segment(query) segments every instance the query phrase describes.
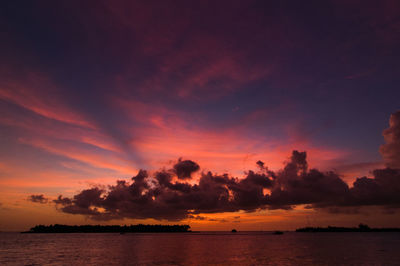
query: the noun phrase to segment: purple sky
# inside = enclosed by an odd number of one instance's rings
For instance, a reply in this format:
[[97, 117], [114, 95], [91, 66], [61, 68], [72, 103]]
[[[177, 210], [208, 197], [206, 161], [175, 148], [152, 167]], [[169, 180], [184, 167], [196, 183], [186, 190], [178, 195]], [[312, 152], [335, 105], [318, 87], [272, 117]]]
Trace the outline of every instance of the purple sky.
[[[60, 194], [71, 196], [94, 184], [113, 184], [116, 179], [135, 177], [139, 169], [157, 170], [161, 167], [172, 167], [180, 157], [196, 161], [203, 171], [227, 172], [240, 177], [243, 171], [256, 168], [255, 162], [261, 160], [274, 171], [284, 167], [284, 162], [289, 162], [293, 150], [306, 151], [309, 165], [326, 171], [335, 170], [350, 186], [356, 178], [365, 175], [372, 177], [372, 170], [383, 166], [389, 159], [378, 150], [385, 143], [381, 132], [389, 126], [390, 115], [400, 109], [400, 3], [395, 1], [95, 1], [9, 1], [0, 4], [0, 148], [0, 211], [6, 212], [7, 217], [24, 217], [30, 212], [37, 212], [37, 205], [25, 206], [28, 195], [45, 195], [54, 199]], [[3, 228], [11, 228], [8, 221], [0, 224]], [[200, 179], [200, 172], [193, 178]]]

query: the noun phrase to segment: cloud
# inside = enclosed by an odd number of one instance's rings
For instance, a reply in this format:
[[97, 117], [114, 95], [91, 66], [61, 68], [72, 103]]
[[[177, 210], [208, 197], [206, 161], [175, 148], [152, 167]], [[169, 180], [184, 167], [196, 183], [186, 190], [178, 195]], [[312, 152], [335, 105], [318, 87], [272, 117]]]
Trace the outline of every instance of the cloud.
[[179, 162], [174, 165], [174, 169], [178, 178], [181, 179], [190, 179], [192, 173], [198, 171], [200, 168], [198, 164], [190, 160], [186, 160], [182, 161], [180, 158], [178, 161]]
[[[307, 169], [306, 152], [293, 151], [291, 159], [282, 170], [275, 172], [266, 169], [262, 172], [248, 171], [245, 178], [240, 179], [224, 174], [202, 173], [198, 183], [194, 184], [179, 181], [173, 182], [173, 170], [162, 170], [150, 176], [147, 171], [142, 170], [129, 182], [120, 179], [115, 185], [105, 190], [97, 187], [81, 191], [72, 198], [65, 198], [60, 196], [54, 201], [60, 208], [65, 213], [86, 215], [95, 220], [104, 220], [130, 218], [143, 219], [147, 218], [171, 220], [180, 220], [189, 218], [201, 220], [200, 213], [214, 213], [244, 211], [250, 212], [262, 209], [291, 209], [295, 206], [306, 204], [313, 208], [323, 208], [336, 211], [343, 207], [354, 207], [376, 205], [394, 207], [400, 207], [400, 170], [387, 168], [374, 170], [372, 178], [363, 177], [356, 180], [351, 188], [334, 172], [322, 172], [316, 169]], [[266, 189], [270, 193], [264, 193]]]
[[359, 178], [353, 183], [353, 186], [350, 191], [350, 198], [346, 204], [353, 205], [384, 205], [390, 207], [400, 207], [400, 169], [384, 168], [386, 169], [374, 169], [373, 174], [374, 178], [369, 178], [365, 177]]
[[[340, 209], [336, 207], [379, 205], [392, 206], [400, 206], [400, 170], [392, 169], [378, 169], [374, 171], [374, 178], [361, 177], [356, 180], [351, 188], [334, 172], [321, 172], [316, 169], [307, 169], [306, 153], [294, 151], [291, 159], [282, 170], [275, 172], [266, 169], [262, 172], [249, 171], [244, 179], [239, 180], [226, 174], [218, 175], [210, 172], [201, 174], [198, 184], [191, 184], [179, 181], [173, 182], [173, 171], [162, 170], [150, 176], [147, 171], [142, 170], [129, 182], [119, 180], [116, 185], [112, 186], [105, 190], [96, 187], [82, 191], [72, 198], [65, 198], [61, 196], [54, 201], [60, 208], [65, 213], [86, 215], [95, 220], [102, 220], [132, 218], [143, 219], [147, 218], [173, 220], [180, 220], [189, 218], [201, 220], [200, 213], [209, 213], [232, 212], [242, 210], [250, 212], [262, 209], [290, 209], [297, 205], [307, 204], [314, 208], [328, 208], [334, 210]], [[265, 189], [270, 193], [264, 193]]]
[[210, 218], [198, 215], [188, 215], [188, 217], [186, 218], [202, 221], [206, 221], [219, 222], [223, 223], [224, 222], [229, 222], [225, 219], [220, 219]]
[[28, 198], [28, 200], [35, 203], [39, 203], [44, 204], [48, 202], [48, 198], [47, 198], [42, 194], [38, 195], [30, 195]]
[[[96, 127], [93, 123], [87, 120], [84, 116], [65, 104], [55, 84], [41, 73], [31, 73], [20, 76], [17, 81], [11, 81], [5, 77], [0, 83], [0, 99], [15, 104], [46, 118], [56, 120], [65, 123], [91, 129], [95, 129]], [[0, 72], [0, 74], [3, 78], [5, 73]]]
[[[240, 210], [253, 211], [266, 202], [263, 193], [263, 188], [272, 186], [272, 182], [266, 174], [249, 171], [245, 179], [240, 180], [226, 175], [217, 175], [210, 172], [202, 173], [198, 184], [193, 185], [180, 181], [172, 182], [174, 173], [178, 173], [175, 168], [170, 170], [161, 170], [150, 176], [147, 171], [142, 170], [133, 178], [131, 183], [121, 180], [117, 181], [116, 185], [110, 186], [106, 191], [96, 187], [82, 191], [72, 198], [67, 198], [60, 196], [54, 201], [62, 212], [74, 214], [81, 214], [89, 216], [93, 219], [100, 220], [130, 218], [147, 218], [177, 220], [194, 217], [200, 213], [211, 213]], [[193, 161], [190, 166], [198, 166]], [[198, 167], [190, 167], [191, 171]]]
[[62, 205], [68, 205], [72, 204], [72, 200], [68, 198], [62, 197], [60, 194], [56, 200], [53, 200], [54, 203]]
[[325, 205], [333, 205], [341, 200], [349, 191], [348, 185], [341, 179], [337, 173], [333, 172], [328, 172], [324, 173], [316, 169], [307, 170], [306, 152], [301, 152], [293, 151], [291, 159], [286, 165], [283, 170], [279, 171], [276, 175], [273, 189], [268, 200], [268, 205], [274, 209], [279, 208], [290, 209], [292, 205], [307, 204], [317, 204], [322, 203]]
[[188, 215], [189, 220], [190, 219], [199, 220], [203, 221], [208, 219], [207, 218], [203, 216], [195, 215], [197, 216], [192, 215]]
[[400, 110], [390, 116], [389, 128], [383, 131], [383, 135], [386, 143], [380, 147], [380, 151], [388, 167], [400, 168]]
[[[291, 209], [297, 205], [305, 205], [309, 208], [325, 209], [331, 212], [340, 212], [355, 213], [360, 206], [382, 206], [388, 208], [400, 208], [400, 169], [388, 168], [372, 170], [373, 177], [361, 177], [356, 179], [351, 187], [334, 171], [323, 172], [317, 169], [309, 169], [307, 159], [307, 153], [294, 150], [290, 159], [280, 171], [272, 171], [261, 161], [257, 161], [258, 171], [248, 170], [244, 178], [240, 179], [227, 174], [201, 173], [198, 183], [192, 184], [182, 181], [191, 178], [191, 174], [201, 168], [198, 164], [190, 160], [183, 160], [179, 159], [172, 169], [167, 170], [163, 169], [150, 175], [147, 171], [142, 170], [129, 182], [122, 180], [117, 181], [116, 185], [104, 189], [96, 187], [82, 191], [71, 198], [58, 197], [55, 202], [62, 212], [86, 215], [95, 220], [101, 220], [131, 218], [147, 218], [173, 220], [181, 220], [187, 218], [202, 220], [200, 213], [214, 213], [243, 211], [250, 212], [262, 209]], [[398, 123], [399, 112], [391, 116], [390, 129], [383, 131], [387, 141], [383, 154], [387, 154], [396, 146], [400, 130]], [[391, 163], [397, 162], [396, 156], [390, 156]]]

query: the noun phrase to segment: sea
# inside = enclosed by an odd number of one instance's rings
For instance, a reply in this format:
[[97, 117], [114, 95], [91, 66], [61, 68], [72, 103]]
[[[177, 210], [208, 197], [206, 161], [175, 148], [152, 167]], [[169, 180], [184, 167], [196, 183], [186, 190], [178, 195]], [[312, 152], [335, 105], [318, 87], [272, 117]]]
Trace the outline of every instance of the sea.
[[306, 233], [286, 232], [281, 235], [276, 235], [271, 232], [194, 232], [190, 233], [129, 233], [125, 234], [109, 233], [36, 234], [0, 233], [0, 265], [400, 265], [400, 233], [353, 232], [347, 233]]

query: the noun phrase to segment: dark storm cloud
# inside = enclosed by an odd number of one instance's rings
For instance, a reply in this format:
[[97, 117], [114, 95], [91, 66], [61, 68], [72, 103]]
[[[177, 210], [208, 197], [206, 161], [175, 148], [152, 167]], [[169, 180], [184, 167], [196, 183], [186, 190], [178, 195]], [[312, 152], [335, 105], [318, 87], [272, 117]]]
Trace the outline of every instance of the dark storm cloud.
[[380, 151], [388, 167], [400, 168], [400, 111], [399, 111], [391, 115], [390, 120], [390, 126], [388, 129], [384, 130], [383, 134], [386, 144], [381, 146]]
[[30, 195], [28, 198], [28, 200], [35, 203], [39, 203], [44, 204], [48, 202], [48, 198], [47, 198], [42, 194], [38, 195]]

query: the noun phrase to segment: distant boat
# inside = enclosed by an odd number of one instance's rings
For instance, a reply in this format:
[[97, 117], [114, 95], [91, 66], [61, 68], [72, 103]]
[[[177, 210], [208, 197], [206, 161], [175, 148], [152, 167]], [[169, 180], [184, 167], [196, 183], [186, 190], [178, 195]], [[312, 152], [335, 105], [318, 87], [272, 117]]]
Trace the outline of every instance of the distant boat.
[[276, 231], [272, 234], [277, 235], [281, 235], [284, 233], [281, 231]]
[[236, 229], [232, 229], [231, 232], [233, 233], [237, 233], [237, 230]]

